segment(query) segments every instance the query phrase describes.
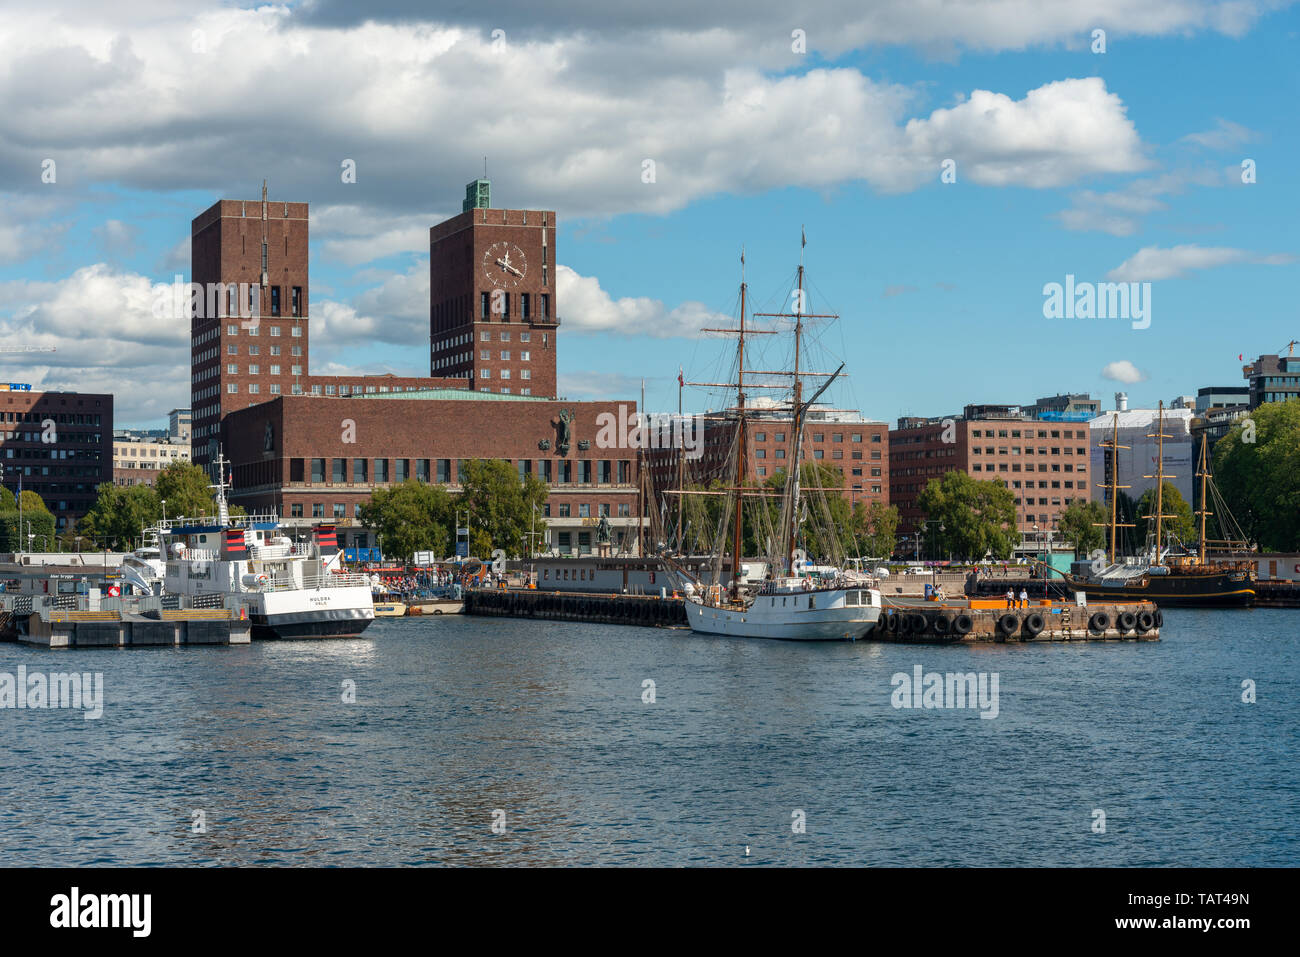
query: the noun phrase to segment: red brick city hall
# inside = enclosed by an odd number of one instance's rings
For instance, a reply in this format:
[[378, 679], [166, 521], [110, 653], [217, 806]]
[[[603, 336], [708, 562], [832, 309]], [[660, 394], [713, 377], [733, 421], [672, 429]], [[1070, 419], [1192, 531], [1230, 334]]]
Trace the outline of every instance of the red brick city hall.
[[473, 459], [504, 459], [521, 475], [533, 474], [550, 486], [550, 496], [537, 527], [549, 526], [549, 547], [565, 552], [591, 551], [601, 516], [608, 516], [614, 549], [634, 544], [637, 500], [635, 451], [597, 448], [597, 417], [604, 412], [618, 414], [618, 402], [576, 402], [456, 390], [436, 389], [350, 397], [284, 396], [227, 415], [223, 424], [224, 453], [233, 464], [232, 502], [253, 511], [274, 511], [289, 520], [338, 522], [342, 545], [374, 545], [373, 534], [363, 527], [350, 528], [373, 489], [413, 479], [458, 489], [463, 462]]

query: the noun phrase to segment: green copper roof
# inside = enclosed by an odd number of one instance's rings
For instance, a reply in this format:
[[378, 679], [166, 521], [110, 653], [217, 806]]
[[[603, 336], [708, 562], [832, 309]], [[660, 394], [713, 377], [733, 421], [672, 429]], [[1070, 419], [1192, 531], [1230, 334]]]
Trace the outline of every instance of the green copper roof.
[[398, 391], [352, 394], [351, 398], [374, 399], [406, 399], [472, 401], [496, 401], [537, 402], [552, 401], [544, 397], [538, 396], [481, 392], [466, 389], [431, 388], [405, 391]]

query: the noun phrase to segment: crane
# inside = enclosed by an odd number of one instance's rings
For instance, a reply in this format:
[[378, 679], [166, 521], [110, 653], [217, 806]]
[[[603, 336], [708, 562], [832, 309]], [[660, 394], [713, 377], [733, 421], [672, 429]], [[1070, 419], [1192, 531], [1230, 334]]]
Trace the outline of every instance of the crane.
[[57, 351], [55, 347], [49, 346], [33, 346], [29, 345], [23, 346], [10, 346], [0, 345], [0, 353], [22, 353], [45, 352], [53, 352]]
[[1300, 340], [1292, 340], [1284, 346], [1288, 351], [1288, 356], [1294, 356], [1294, 345], [1300, 344]]

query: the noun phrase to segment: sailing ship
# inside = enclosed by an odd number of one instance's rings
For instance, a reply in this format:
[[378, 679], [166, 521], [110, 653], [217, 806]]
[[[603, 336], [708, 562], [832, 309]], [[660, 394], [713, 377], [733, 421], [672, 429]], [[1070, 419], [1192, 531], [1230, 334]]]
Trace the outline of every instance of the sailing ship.
[[[793, 320], [793, 370], [784, 371], [746, 370], [746, 336], [779, 333], [747, 326], [747, 285], [743, 277], [744, 255], [742, 250], [739, 327], [703, 331], [737, 335], [736, 405], [730, 412], [735, 424], [730, 486], [701, 493], [728, 495], [714, 550], [711, 582], [688, 581], [684, 588], [686, 612], [691, 629], [700, 634], [792, 640], [857, 640], [874, 626], [881, 613], [882, 601], [875, 580], [834, 566], [810, 566], [803, 558], [799, 534], [806, 503], [800, 473], [804, 421], [809, 408], [841, 373], [843, 364], [833, 374], [814, 372], [800, 367], [804, 320], [811, 318], [836, 319], [834, 315], [814, 315], [805, 312], [804, 268], [801, 254], [793, 313], [754, 313], [755, 317]], [[742, 555], [744, 507], [747, 498], [764, 501], [769, 492], [743, 484], [747, 473], [747, 387], [791, 389], [790, 415], [793, 449], [780, 499], [780, 518], [772, 530], [766, 577], [757, 583], [747, 577]], [[730, 524], [730, 582], [721, 582], [723, 544]], [[807, 401], [803, 396], [803, 378], [817, 376], [826, 380]], [[757, 377], [789, 377], [789, 384], [769, 385], [746, 380], [746, 372]], [[691, 383], [709, 387], [731, 383]], [[678, 495], [693, 494], [678, 488]]]
[[[1196, 553], [1166, 544], [1162, 523], [1173, 516], [1163, 514], [1163, 480], [1174, 477], [1163, 472], [1164, 423], [1163, 400], [1159, 405], [1157, 432], [1148, 436], [1157, 439], [1156, 475], [1143, 477], [1155, 479], [1154, 514], [1148, 517], [1154, 525], [1147, 554], [1133, 560], [1117, 561], [1118, 529], [1134, 527], [1118, 521], [1118, 489], [1130, 487], [1118, 484], [1118, 450], [1128, 447], [1119, 445], [1118, 417], [1116, 413], [1111, 440], [1101, 444], [1111, 451], [1112, 469], [1108, 487], [1110, 506], [1108, 566], [1098, 569], [1093, 566], [1081, 573], [1064, 575], [1067, 588], [1100, 601], [1152, 601], [1164, 606], [1215, 607], [1247, 606], [1253, 603], [1255, 574], [1251, 563], [1243, 560], [1212, 564], [1208, 559], [1207, 517], [1211, 515], [1208, 496], [1213, 495], [1221, 516], [1220, 527], [1230, 531], [1237, 527], [1214, 484], [1208, 468], [1207, 442], [1202, 440], [1196, 477], [1200, 480], [1199, 541]], [[1237, 551], [1246, 548], [1241, 535], [1235, 538], [1217, 540], [1215, 544]]]
[[296, 543], [280, 533], [281, 524], [275, 515], [230, 516], [227, 506], [224, 456], [217, 456], [218, 479], [215, 484], [217, 516], [161, 521], [146, 534], [146, 546], [125, 559], [121, 568], [124, 583], [148, 595], [189, 595], [196, 608], [215, 602], [220, 607], [233, 597], [247, 612], [254, 638], [288, 638], [359, 635], [374, 621], [375, 609], [367, 576], [343, 573], [334, 526], [320, 525], [313, 530], [313, 541]]

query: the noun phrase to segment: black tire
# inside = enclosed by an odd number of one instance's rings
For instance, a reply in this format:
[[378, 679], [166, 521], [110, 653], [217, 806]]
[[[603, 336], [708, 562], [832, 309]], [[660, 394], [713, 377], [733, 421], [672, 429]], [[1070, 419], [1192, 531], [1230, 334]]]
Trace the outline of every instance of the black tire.
[[914, 634], [922, 634], [928, 629], [928, 623], [924, 615], [917, 613], [909, 615], [908, 622], [908, 632]]
[[1109, 614], [1102, 612], [1096, 612], [1090, 617], [1088, 626], [1090, 631], [1095, 633], [1102, 634], [1109, 630], [1111, 626], [1111, 620]]
[[1020, 621], [1019, 617], [1013, 614], [1007, 613], [1000, 617], [997, 624], [997, 631], [1004, 637], [1009, 637], [1015, 633], [1020, 627]]
[[974, 622], [972, 616], [968, 614], [963, 613], [957, 615], [953, 620], [952, 629], [955, 634], [964, 636], [968, 634], [972, 631]]
[[1137, 616], [1137, 629], [1138, 633], [1142, 634], [1151, 630], [1155, 624], [1155, 617], [1150, 611], [1142, 611]]
[[1041, 613], [1035, 612], [1026, 616], [1021, 630], [1031, 638], [1035, 638], [1044, 630], [1046, 623], [1044, 617]]
[[435, 615], [441, 615], [445, 613], [440, 609], [436, 609], [431, 613]]
[[895, 612], [889, 612], [887, 619], [887, 630], [889, 634], [894, 636], [898, 635], [900, 628], [900, 615]]
[[1160, 629], [1163, 625], [1163, 614], [1161, 609], [1157, 608], [1154, 613], [1155, 626]]
[[931, 627], [936, 635], [945, 636], [949, 634], [952, 629], [952, 617], [943, 613], [935, 616], [931, 623]]
[[1137, 622], [1137, 616], [1130, 611], [1124, 611], [1118, 615], [1118, 626], [1121, 633], [1128, 633], [1135, 629]]

